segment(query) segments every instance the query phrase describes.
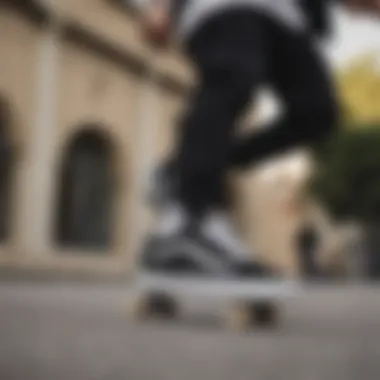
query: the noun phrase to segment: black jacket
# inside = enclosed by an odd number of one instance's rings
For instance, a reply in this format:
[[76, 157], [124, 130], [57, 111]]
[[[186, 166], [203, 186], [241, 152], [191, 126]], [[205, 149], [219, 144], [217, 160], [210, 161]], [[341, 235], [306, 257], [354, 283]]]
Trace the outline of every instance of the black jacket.
[[309, 24], [314, 32], [319, 35], [324, 35], [328, 34], [331, 30], [331, 10], [332, 4], [337, 2], [341, 0], [299, 0], [302, 8], [305, 14], [309, 21]]
[[[329, 33], [331, 29], [331, 22], [330, 18], [331, 14], [331, 7], [334, 2], [338, 2], [343, 0], [298, 0], [302, 9], [306, 16], [309, 21], [312, 31], [318, 35], [325, 35]], [[173, 8], [172, 6], [173, 15], [178, 15], [184, 7], [189, 0], [173, 0]]]

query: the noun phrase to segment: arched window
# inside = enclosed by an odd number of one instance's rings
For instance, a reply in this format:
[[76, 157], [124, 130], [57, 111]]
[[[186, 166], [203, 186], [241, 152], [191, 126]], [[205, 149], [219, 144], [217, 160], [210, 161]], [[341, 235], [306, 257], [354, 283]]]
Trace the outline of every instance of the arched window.
[[57, 237], [60, 244], [66, 246], [87, 249], [106, 249], [110, 246], [113, 230], [113, 204], [115, 188], [114, 157], [113, 147], [105, 135], [93, 128], [85, 128], [87, 129], [74, 136], [64, 156], [62, 169], [58, 209]]
[[10, 214], [11, 194], [12, 168], [13, 146], [10, 138], [11, 118], [11, 111], [8, 103], [5, 98], [0, 96], [0, 242], [4, 242], [9, 237], [10, 229]]

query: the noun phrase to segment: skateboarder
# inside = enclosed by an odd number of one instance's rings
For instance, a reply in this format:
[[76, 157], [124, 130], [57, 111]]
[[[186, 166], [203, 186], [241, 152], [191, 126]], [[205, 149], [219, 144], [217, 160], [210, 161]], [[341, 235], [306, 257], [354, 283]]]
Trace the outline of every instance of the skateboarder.
[[[251, 261], [252, 255], [242, 242], [225, 207], [225, 174], [229, 166], [244, 167], [297, 146], [312, 146], [323, 142], [337, 126], [337, 103], [329, 74], [317, 50], [315, 39], [328, 35], [330, 29], [329, 14], [332, 0], [137, 0], [146, 38], [158, 47], [165, 47], [171, 35], [181, 40], [188, 56], [197, 70], [199, 82], [179, 129], [181, 133], [177, 154], [169, 171], [170, 194], [163, 206], [155, 233], [142, 257], [144, 269], [157, 273], [189, 274], [233, 278], [254, 278], [271, 275], [270, 271], [258, 261]], [[235, 123], [262, 85], [270, 86], [282, 101], [285, 111], [281, 117], [249, 138], [238, 142], [234, 136]], [[379, 0], [341, 0], [342, 3], [354, 9], [372, 12], [380, 10]]]

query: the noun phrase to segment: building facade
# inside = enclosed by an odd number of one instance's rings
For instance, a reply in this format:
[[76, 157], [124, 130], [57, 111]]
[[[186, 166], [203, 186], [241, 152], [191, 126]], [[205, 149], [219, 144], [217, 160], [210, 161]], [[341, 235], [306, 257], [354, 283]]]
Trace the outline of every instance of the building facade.
[[[169, 152], [175, 140], [175, 126], [195, 77], [189, 65], [177, 48], [161, 53], [153, 51], [143, 43], [133, 11], [117, 0], [72, 0], [60, 1], [14, 0], [1, 5], [0, 28], [1, 65], [0, 70], [0, 132], [12, 153], [3, 176], [0, 192], [0, 267], [37, 268], [108, 274], [123, 274], [132, 270], [151, 216], [144, 202], [144, 187], [147, 171], [155, 161]], [[242, 178], [234, 178], [233, 185], [236, 196], [236, 216], [247, 241], [271, 263], [287, 273], [297, 274], [298, 266], [295, 251], [294, 234], [302, 218], [302, 213], [294, 208], [308, 168], [294, 170], [285, 164], [269, 179], [266, 168], [257, 169]], [[244, 120], [254, 120], [252, 109]]]

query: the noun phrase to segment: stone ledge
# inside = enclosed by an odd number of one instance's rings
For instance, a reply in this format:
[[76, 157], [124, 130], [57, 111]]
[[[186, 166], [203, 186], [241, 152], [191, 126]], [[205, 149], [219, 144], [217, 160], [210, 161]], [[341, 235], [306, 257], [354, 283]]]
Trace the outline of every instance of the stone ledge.
[[23, 255], [13, 250], [9, 250], [0, 253], [0, 282], [68, 282], [85, 282], [96, 283], [100, 282], [111, 283], [117, 283], [126, 282], [131, 276], [131, 272], [125, 262], [116, 258], [105, 258], [101, 259], [95, 258], [87, 258], [71, 256], [67, 257], [53, 256], [50, 251], [50, 255], [38, 257]]
[[52, 283], [50, 282], [59, 283], [73, 283], [96, 284], [102, 283], [107, 284], [118, 284], [127, 283], [129, 278], [126, 274], [118, 273], [93, 273], [77, 270], [60, 270], [56, 268], [37, 268], [15, 267], [8, 266], [10, 267], [0, 267], [0, 283]]

